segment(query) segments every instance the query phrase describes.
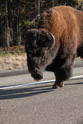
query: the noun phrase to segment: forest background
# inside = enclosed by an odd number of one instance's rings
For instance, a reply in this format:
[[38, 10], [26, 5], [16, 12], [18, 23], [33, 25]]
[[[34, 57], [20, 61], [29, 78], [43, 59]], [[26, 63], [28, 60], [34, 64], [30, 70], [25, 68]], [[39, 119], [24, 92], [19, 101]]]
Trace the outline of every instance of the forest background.
[[5, 51], [6, 52], [10, 50], [11, 48], [12, 50], [12, 52], [15, 45], [18, 49], [21, 48], [19, 47], [24, 45], [24, 43], [21, 38], [22, 31], [26, 28], [36, 27], [36, 19], [37, 19], [39, 14], [43, 11], [51, 7], [59, 5], [68, 5], [80, 10], [83, 11], [83, 0], [0, 0], [0, 46], [1, 50]]

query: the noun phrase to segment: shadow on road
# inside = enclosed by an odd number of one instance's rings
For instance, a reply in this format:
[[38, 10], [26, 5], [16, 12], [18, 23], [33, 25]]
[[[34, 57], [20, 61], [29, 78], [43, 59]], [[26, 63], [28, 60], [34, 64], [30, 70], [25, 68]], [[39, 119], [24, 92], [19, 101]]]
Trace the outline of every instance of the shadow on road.
[[[33, 87], [25, 88], [17, 88], [15, 89], [14, 87], [14, 89], [0, 90], [0, 100], [4, 100], [11, 99], [19, 98], [28, 97], [40, 94], [47, 93], [53, 91], [52, 86], [54, 84], [50, 83], [52, 84], [46, 84], [42, 86], [38, 86], [34, 87], [33, 85]], [[68, 85], [83, 85], [83, 82], [78, 82], [80, 83], [68, 83], [66, 84], [65, 82], [65, 86]]]
[[43, 93], [50, 92], [54, 89], [52, 89], [52, 85], [44, 85], [46, 86], [42, 86], [27, 88], [22, 88], [16, 89], [18, 88], [14, 89], [0, 90], [0, 100], [13, 99], [18, 98], [29, 97], [35, 95], [42, 94]]
[[64, 85], [83, 85], [83, 82], [78, 82], [80, 83], [70, 83]]

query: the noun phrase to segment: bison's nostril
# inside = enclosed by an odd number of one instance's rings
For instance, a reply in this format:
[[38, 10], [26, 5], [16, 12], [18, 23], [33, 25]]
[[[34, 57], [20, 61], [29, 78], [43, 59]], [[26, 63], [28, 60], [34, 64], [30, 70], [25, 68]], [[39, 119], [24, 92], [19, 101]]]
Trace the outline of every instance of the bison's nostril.
[[39, 69], [37, 68], [29, 68], [29, 72], [33, 74], [37, 74], [39, 71]]
[[38, 71], [37, 67], [36, 69], [35, 67], [34, 73], [37, 73]]

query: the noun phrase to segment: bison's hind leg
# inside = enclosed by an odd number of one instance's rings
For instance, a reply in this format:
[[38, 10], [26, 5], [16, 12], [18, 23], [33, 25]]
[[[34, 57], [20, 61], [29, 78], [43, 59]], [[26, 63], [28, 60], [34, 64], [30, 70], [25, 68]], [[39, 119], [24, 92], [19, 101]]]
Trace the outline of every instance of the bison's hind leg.
[[83, 44], [78, 48], [77, 52], [77, 56], [81, 56], [79, 57], [83, 58]]

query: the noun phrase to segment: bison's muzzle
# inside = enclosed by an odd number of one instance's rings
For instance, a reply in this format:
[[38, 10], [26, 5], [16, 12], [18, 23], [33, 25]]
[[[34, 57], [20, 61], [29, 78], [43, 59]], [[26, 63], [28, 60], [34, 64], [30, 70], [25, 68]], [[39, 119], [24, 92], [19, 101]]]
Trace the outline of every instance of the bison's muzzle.
[[43, 78], [42, 72], [41, 72], [39, 68], [35, 67], [34, 69], [30, 68], [28, 68], [30, 73], [31, 73], [31, 75], [35, 80], [39, 80]]

